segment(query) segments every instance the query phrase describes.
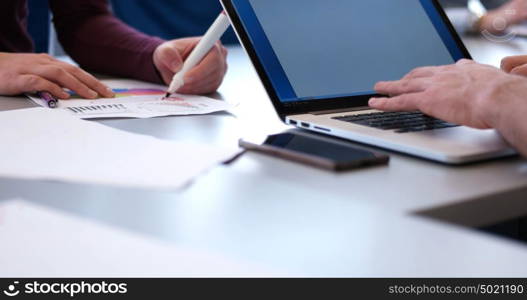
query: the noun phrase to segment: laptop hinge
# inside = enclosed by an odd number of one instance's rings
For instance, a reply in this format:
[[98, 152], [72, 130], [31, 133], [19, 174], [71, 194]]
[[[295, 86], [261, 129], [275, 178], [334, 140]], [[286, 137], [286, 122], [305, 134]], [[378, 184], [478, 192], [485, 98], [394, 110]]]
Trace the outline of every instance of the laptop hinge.
[[329, 110], [317, 111], [311, 112], [308, 114], [319, 115], [334, 114], [338, 113], [351, 112], [367, 110], [371, 110], [372, 108], [368, 106], [361, 106], [359, 107], [347, 108], [343, 109]]

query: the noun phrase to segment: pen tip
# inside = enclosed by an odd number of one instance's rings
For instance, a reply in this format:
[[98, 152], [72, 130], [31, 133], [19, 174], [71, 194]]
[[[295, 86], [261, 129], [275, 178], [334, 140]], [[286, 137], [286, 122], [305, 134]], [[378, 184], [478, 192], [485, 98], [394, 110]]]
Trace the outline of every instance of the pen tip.
[[170, 97], [170, 93], [168, 92], [166, 93], [164, 98], [169, 98]]

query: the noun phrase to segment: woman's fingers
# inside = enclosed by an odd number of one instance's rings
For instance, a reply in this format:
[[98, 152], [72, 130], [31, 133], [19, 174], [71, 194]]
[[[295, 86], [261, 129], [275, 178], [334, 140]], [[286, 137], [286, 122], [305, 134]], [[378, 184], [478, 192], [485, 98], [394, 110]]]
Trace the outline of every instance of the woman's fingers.
[[60, 65], [68, 72], [75, 77], [80, 81], [86, 85], [87, 87], [96, 92], [101, 96], [105, 98], [110, 98], [114, 97], [114, 92], [107, 86], [97, 79], [92, 75], [81, 69], [72, 65], [60, 61]]
[[40, 63], [30, 69], [26, 69], [24, 73], [37, 75], [57, 84], [64, 88], [70, 89], [82, 97], [92, 99], [99, 97], [111, 98], [115, 95], [112, 90], [98, 80], [93, 76], [79, 68], [73, 65], [51, 58], [46, 55], [39, 55]]
[[16, 80], [17, 89], [24, 92], [29, 92], [46, 91], [50, 93], [55, 97], [59, 99], [67, 99], [71, 96], [66, 92], [58, 85], [37, 75], [19, 75]]
[[45, 90], [57, 97], [63, 99], [69, 98], [69, 94], [64, 91], [64, 89], [70, 89], [85, 98], [110, 97], [114, 96], [113, 92], [106, 86], [90, 74], [75, 66], [58, 60], [47, 54], [12, 54], [0, 53], [0, 78], [3, 82], [0, 85], [0, 92], [6, 94], [16, 94], [31, 91]]
[[55, 63], [51, 65], [46, 65], [34, 68], [34, 74], [35, 74], [59, 85], [65, 88], [72, 90], [83, 98], [94, 99], [98, 97], [98, 93], [93, 90], [80, 81], [78, 79], [62, 68], [57, 66]]

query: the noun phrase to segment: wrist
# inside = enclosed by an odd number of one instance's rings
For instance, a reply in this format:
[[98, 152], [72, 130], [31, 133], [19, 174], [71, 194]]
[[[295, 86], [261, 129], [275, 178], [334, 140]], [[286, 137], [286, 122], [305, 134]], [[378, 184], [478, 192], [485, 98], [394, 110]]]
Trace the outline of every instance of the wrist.
[[524, 95], [524, 91], [527, 90], [527, 80], [515, 75], [507, 75], [496, 84], [492, 84], [495, 86], [490, 94], [490, 98], [484, 106], [484, 118], [487, 122], [490, 128], [494, 128], [500, 131], [507, 131], [511, 126], [511, 122], [514, 123], [518, 116], [522, 117], [527, 109], [527, 99]]

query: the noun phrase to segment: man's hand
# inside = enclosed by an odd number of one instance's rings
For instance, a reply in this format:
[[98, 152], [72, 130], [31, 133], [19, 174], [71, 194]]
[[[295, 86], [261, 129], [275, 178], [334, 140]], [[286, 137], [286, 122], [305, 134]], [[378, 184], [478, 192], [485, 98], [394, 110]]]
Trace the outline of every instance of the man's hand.
[[[216, 45], [202, 61], [185, 75], [185, 85], [176, 92], [187, 94], [207, 94], [215, 92], [220, 87], [227, 70], [227, 64], [226, 60], [227, 54], [227, 50], [219, 41]], [[173, 77], [182, 67], [185, 60], [190, 54], [201, 38], [184, 38], [163, 43], [154, 51], [154, 63], [164, 82], [169, 85]]]
[[503, 33], [508, 27], [514, 25], [519, 24], [527, 20], [527, 0], [510, 0], [509, 2], [498, 8], [490, 11], [481, 19], [480, 24], [480, 30], [482, 31], [486, 30], [492, 33], [497, 34]]
[[107, 87], [91, 75], [77, 67], [57, 60], [46, 54], [24, 54], [0, 53], [0, 94], [5, 95], [17, 95], [27, 92], [46, 91], [60, 99], [67, 99], [71, 96], [63, 90], [65, 88], [70, 89], [79, 95], [84, 98], [92, 99], [100, 96], [109, 98], [114, 96], [113, 92]]
[[527, 76], [527, 55], [523, 55], [521, 56], [513, 56], [507, 57], [502, 60], [501, 65], [502, 70], [508, 73], [517, 75], [526, 76]]
[[524, 77], [508, 74], [494, 67], [478, 64], [468, 60], [462, 60], [456, 64], [447, 66], [418, 68], [407, 75], [401, 80], [392, 82], [379, 82], [375, 88], [379, 93], [393, 96], [393, 98], [375, 98], [370, 100], [370, 106], [381, 110], [394, 111], [410, 111], [419, 110], [428, 115], [450, 122], [482, 129], [493, 128], [497, 129], [508, 142], [527, 157], [527, 127], [524, 122], [527, 114], [527, 81]]
[[509, 75], [494, 67], [478, 64], [469, 60], [462, 60], [456, 64], [447, 66], [418, 68], [407, 75], [401, 80], [392, 82], [380, 82], [374, 88], [381, 94], [389, 95], [394, 98], [375, 98], [370, 100], [370, 106], [377, 109], [389, 111], [410, 111], [419, 110], [428, 115], [450, 122], [482, 129], [499, 127], [502, 116], [508, 112], [503, 103], [514, 101], [522, 101], [526, 103], [523, 96], [527, 91], [527, 81], [521, 77]]

